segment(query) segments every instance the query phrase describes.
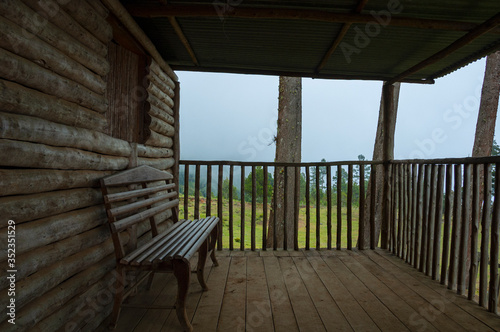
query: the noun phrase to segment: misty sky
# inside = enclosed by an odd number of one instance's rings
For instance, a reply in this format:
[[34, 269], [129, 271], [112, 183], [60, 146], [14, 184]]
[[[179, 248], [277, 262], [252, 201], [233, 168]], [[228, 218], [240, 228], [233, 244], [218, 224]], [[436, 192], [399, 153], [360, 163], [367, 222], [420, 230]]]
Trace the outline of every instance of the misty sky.
[[[181, 129], [181, 160], [213, 160], [274, 161], [275, 145], [269, 145], [276, 130], [278, 99], [278, 76], [267, 76], [182, 72], [177, 72], [181, 83]], [[395, 159], [418, 158], [465, 157], [471, 155], [485, 65], [485, 58], [442, 78], [438, 79], [434, 85], [402, 84], [397, 118], [395, 142]], [[379, 109], [382, 82], [372, 81], [346, 81], [303, 78], [302, 85], [303, 126], [302, 131], [302, 161], [320, 161], [323, 157], [328, 161], [356, 160], [361, 153], [371, 160]]]

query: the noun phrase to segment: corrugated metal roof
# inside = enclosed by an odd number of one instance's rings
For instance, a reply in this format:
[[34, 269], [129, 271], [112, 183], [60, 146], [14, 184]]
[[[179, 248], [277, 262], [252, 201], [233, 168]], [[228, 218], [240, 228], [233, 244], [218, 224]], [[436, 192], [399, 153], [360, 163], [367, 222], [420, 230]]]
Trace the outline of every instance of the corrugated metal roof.
[[[389, 80], [451, 45], [479, 25], [500, 13], [500, 0], [467, 1], [461, 0], [418, 0], [368, 0], [361, 13], [364, 19], [371, 15], [370, 22], [352, 23], [343, 40], [319, 71], [318, 66], [345, 24], [334, 19], [325, 19], [325, 15], [346, 14], [353, 13], [359, 1], [325, 1], [214, 0], [204, 1], [168, 1], [168, 5], [162, 5], [156, 0], [128, 0], [123, 2], [166, 60], [174, 69], [284, 75], [298, 75], [308, 77], [320, 77]], [[445, 75], [500, 48], [500, 30], [498, 26], [444, 58], [406, 77], [406, 81], [432, 80]], [[199, 63], [197, 67], [166, 16], [177, 15], [176, 19]], [[415, 24], [435, 22], [431, 20], [449, 21], [463, 30], [440, 26], [420, 27], [404, 26], [403, 18], [418, 19]], [[266, 10], [269, 15], [252, 17], [248, 13], [252, 10]], [[244, 10], [248, 10], [246, 14], [238, 15]], [[308, 17], [298, 17], [307, 12]], [[389, 18], [386, 14], [393, 8]], [[284, 17], [278, 16], [286, 12]]]

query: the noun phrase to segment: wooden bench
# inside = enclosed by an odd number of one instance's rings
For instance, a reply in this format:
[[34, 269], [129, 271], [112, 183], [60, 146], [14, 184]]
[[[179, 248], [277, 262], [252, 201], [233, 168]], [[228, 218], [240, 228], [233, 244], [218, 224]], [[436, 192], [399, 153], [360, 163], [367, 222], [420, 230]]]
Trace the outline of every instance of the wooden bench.
[[[185, 330], [193, 331], [185, 310], [185, 303], [191, 275], [190, 258], [198, 251], [197, 276], [203, 290], [207, 290], [203, 272], [207, 256], [209, 252], [214, 265], [218, 265], [215, 256], [215, 248], [219, 226], [219, 217], [209, 217], [197, 220], [178, 220], [178, 200], [172, 175], [148, 166], [139, 166], [101, 179], [101, 185], [116, 256], [116, 290], [110, 327], [115, 328], [123, 301], [137, 289], [137, 285], [149, 278], [148, 285], [149, 290], [155, 272], [173, 272], [179, 285], [175, 306], [178, 319]], [[160, 229], [165, 228], [167, 217], [174, 221], [173, 225], [160, 232]], [[132, 274], [132, 281], [129, 280]]]

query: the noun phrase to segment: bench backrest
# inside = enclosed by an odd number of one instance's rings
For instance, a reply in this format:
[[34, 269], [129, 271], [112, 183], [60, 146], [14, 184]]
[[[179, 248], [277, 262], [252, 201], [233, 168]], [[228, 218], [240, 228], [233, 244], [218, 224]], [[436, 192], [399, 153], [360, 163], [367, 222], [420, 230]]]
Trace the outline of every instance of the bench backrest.
[[118, 260], [122, 258], [129, 252], [137, 247], [137, 237], [143, 233], [148, 219], [152, 236], [158, 235], [158, 224], [160, 220], [154, 219], [171, 210], [171, 217], [175, 224], [178, 220], [178, 194], [171, 174], [149, 166], [143, 165], [101, 179], [101, 187], [116, 254]]

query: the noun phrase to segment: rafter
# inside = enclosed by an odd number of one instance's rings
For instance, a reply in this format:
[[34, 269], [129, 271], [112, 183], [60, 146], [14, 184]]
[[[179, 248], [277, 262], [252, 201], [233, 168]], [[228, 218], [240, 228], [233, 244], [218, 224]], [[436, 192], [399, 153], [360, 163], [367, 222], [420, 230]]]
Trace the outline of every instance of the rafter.
[[[325, 54], [316, 69], [316, 73], [319, 73], [327, 63], [331, 56], [335, 51], [342, 41], [353, 23], [344, 23], [341, 29], [336, 38], [329, 49]], [[360, 0], [357, 6], [352, 12], [359, 14], [363, 9], [366, 5], [369, 0]]]
[[404, 80], [409, 76], [431, 65], [448, 56], [457, 50], [469, 44], [476, 39], [494, 29], [500, 24], [500, 12], [485, 22], [481, 24], [445, 48], [419, 63], [386, 82], [389, 85]]
[[[303, 20], [319, 21], [335, 23], [357, 23], [364, 24], [375, 21], [373, 15], [352, 13], [338, 13], [321, 10], [305, 9], [260, 8], [251, 8], [239, 6], [223, 14], [228, 17], [256, 19], [280, 19]], [[138, 17], [154, 18], [161, 17], [216, 17], [220, 14], [210, 5], [163, 5], [131, 4], [126, 6], [131, 15]], [[435, 29], [467, 32], [477, 27], [477, 24], [469, 22], [428, 19], [423, 19], [398, 16], [393, 16], [387, 25], [395, 26], [428, 29]]]
[[186, 49], [190, 56], [193, 62], [196, 66], [200, 66], [197, 58], [188, 40], [184, 34], [175, 17], [168, 17], [168, 19], [178, 37]]

